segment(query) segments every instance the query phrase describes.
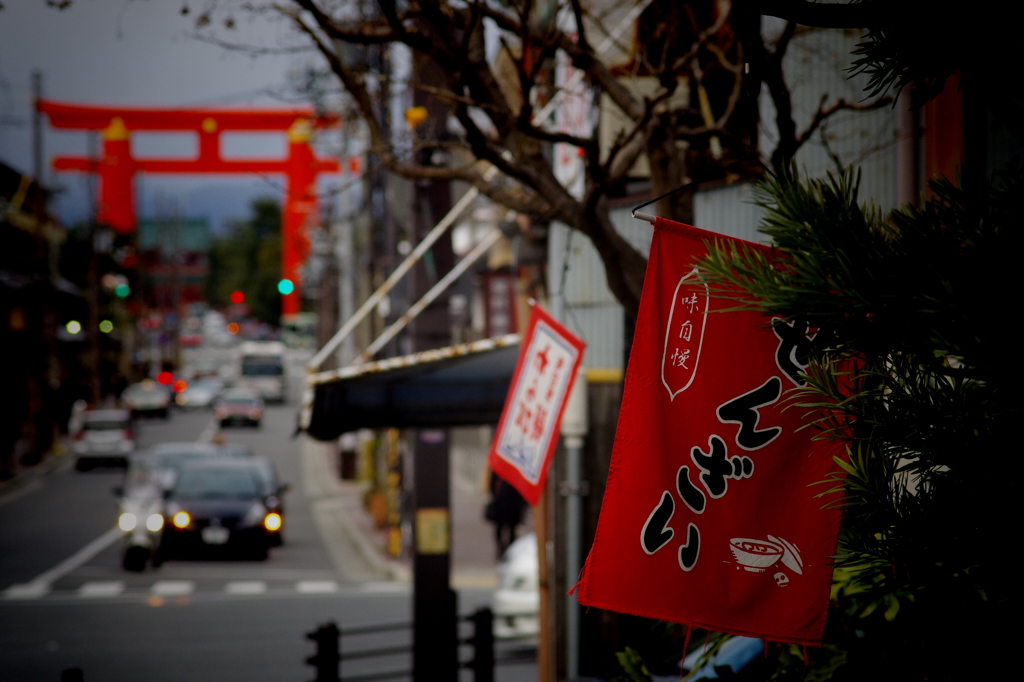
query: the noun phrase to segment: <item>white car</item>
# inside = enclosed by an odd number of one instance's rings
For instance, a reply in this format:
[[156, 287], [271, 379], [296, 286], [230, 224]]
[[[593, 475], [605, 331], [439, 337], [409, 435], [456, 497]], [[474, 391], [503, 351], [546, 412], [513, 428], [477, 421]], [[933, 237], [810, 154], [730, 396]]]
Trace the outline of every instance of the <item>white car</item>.
[[498, 569], [499, 585], [494, 597], [493, 609], [494, 617], [494, 635], [499, 638], [530, 638], [539, 636], [539, 570], [536, 534], [530, 533], [518, 539], [509, 546]]
[[212, 378], [199, 378], [190, 383], [187, 388], [175, 397], [175, 401], [181, 408], [206, 408], [211, 406], [223, 389], [224, 385], [220, 379]]
[[155, 414], [165, 418], [168, 416], [168, 411], [171, 401], [170, 390], [152, 380], [148, 379], [127, 387], [120, 397], [125, 408], [131, 411], [132, 415]]
[[72, 448], [77, 458], [76, 468], [82, 472], [96, 465], [105, 465], [109, 464], [124, 465], [128, 457], [135, 450], [135, 442], [130, 413], [126, 410], [95, 410], [84, 412], [81, 416], [81, 427], [75, 434]]

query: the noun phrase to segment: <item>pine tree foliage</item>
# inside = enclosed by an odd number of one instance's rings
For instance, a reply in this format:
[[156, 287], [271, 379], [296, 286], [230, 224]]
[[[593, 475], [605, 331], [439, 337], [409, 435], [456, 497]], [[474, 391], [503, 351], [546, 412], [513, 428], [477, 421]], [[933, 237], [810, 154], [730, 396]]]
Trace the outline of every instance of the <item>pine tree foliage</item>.
[[712, 243], [704, 267], [712, 284], [742, 307], [758, 309], [771, 316], [805, 320], [817, 331], [806, 371], [807, 385], [788, 396], [794, 407], [812, 413], [822, 436], [847, 442], [847, 457], [836, 460], [837, 472], [820, 486], [822, 492], [843, 488], [843, 519], [833, 592], [834, 607], [828, 637], [835, 663], [835, 645], [849, 654], [833, 676], [838, 680], [885, 669], [906, 679], [948, 679], [976, 658], [956, 642], [958, 627], [1001, 628], [1017, 599], [1011, 555], [1015, 554], [1016, 479], [1020, 474], [1017, 434], [1024, 390], [1017, 352], [1014, 295], [1023, 238], [1017, 204], [1024, 182], [1021, 172], [1001, 178], [983, 193], [969, 193], [944, 180], [931, 183], [931, 197], [920, 210], [907, 207], [887, 215], [858, 200], [859, 175], [851, 171], [821, 180], [804, 180], [792, 168], [761, 183], [759, 201], [766, 211], [761, 230], [775, 242], [770, 252]]

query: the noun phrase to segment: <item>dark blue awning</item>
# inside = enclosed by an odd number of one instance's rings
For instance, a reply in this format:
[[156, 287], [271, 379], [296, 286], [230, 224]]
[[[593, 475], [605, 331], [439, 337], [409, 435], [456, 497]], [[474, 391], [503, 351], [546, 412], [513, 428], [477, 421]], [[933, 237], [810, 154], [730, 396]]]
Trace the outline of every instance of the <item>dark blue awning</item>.
[[307, 433], [320, 440], [332, 440], [344, 433], [363, 428], [429, 428], [497, 424], [500, 417], [519, 353], [519, 334], [415, 354], [312, 375], [313, 401]]

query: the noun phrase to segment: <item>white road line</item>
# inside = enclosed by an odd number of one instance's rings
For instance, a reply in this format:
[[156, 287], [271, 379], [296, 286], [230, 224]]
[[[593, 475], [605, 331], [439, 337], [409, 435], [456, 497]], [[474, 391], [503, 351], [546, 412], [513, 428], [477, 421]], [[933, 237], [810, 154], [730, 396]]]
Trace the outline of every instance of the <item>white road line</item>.
[[20, 600], [39, 599], [50, 593], [50, 585], [43, 583], [28, 583], [26, 584], [14, 584], [7, 588], [3, 593], [3, 598], [9, 600]]
[[206, 443], [212, 442], [218, 430], [218, 425], [215, 420], [211, 420], [210, 422], [199, 435], [197, 442]]
[[43, 596], [50, 592], [52, 583], [60, 579], [88, 561], [122, 537], [123, 533], [116, 527], [109, 530], [63, 561], [47, 571], [37, 576], [29, 583], [13, 585], [4, 591], [4, 599], [31, 599]]
[[78, 596], [85, 598], [93, 598], [114, 597], [120, 595], [124, 590], [125, 586], [123, 581], [99, 581], [85, 583], [78, 589]]
[[193, 593], [195, 589], [195, 584], [193, 581], [181, 580], [175, 581], [171, 579], [166, 581], [159, 581], [153, 584], [150, 591], [152, 595], [161, 596], [178, 596], [189, 595]]
[[267, 592], [267, 584], [263, 581], [235, 581], [226, 583], [224, 590], [228, 594], [242, 595], [261, 594]]
[[403, 593], [411, 591], [411, 587], [408, 583], [390, 582], [373, 582], [369, 583], [363, 583], [358, 586], [358, 591], [362, 593], [372, 594], [389, 593]]
[[313, 594], [334, 593], [338, 591], [340, 585], [335, 581], [300, 581], [296, 583], [296, 591], [303, 594]]

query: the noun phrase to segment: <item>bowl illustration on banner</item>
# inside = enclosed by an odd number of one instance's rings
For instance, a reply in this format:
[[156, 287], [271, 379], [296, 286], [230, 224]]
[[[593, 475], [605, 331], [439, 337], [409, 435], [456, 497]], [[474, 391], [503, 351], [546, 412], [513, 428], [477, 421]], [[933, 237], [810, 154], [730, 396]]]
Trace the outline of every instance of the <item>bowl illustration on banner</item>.
[[783, 554], [781, 558], [782, 563], [788, 568], [798, 574], [802, 574], [803, 562], [797, 547], [783, 538], [779, 538], [769, 535], [768, 540], [779, 545], [783, 548]]
[[730, 542], [730, 549], [737, 561], [745, 570], [753, 572], [763, 572], [768, 568], [772, 566], [783, 556], [785, 549], [782, 545], [769, 541], [744, 538], [732, 538]]

